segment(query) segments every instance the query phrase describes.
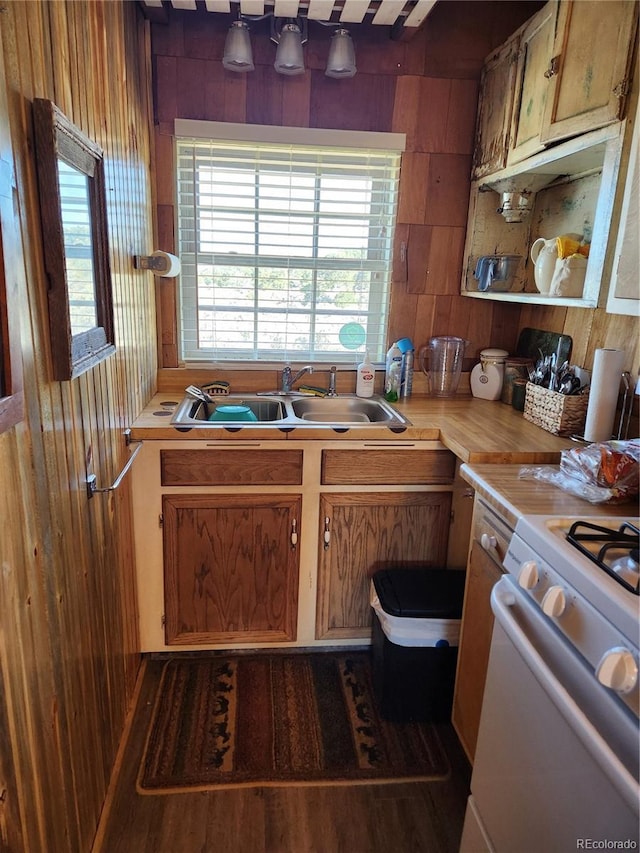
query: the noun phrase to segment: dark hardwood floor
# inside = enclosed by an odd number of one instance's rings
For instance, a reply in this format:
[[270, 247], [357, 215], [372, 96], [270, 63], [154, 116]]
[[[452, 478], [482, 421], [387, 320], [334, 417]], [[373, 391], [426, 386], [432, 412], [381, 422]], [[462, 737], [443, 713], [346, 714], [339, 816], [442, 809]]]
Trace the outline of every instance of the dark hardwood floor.
[[156, 687], [164, 661], [148, 659], [145, 664], [129, 736], [122, 752], [119, 770], [113, 782], [93, 853], [392, 853], [457, 853], [471, 771], [451, 725], [442, 725], [439, 731], [453, 769], [450, 778], [436, 782], [335, 786], [272, 787], [162, 795], [136, 793], [136, 779]]

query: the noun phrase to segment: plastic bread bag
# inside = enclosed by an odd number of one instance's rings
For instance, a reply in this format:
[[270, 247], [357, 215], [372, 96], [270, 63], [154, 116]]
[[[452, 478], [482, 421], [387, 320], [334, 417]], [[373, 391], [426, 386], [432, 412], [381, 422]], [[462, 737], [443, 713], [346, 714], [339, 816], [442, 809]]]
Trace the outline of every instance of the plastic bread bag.
[[625, 441], [599, 442], [562, 451], [559, 470], [551, 466], [525, 467], [520, 469], [519, 477], [523, 479], [536, 479], [553, 485], [592, 503], [621, 503], [632, 500], [640, 491], [640, 439]]

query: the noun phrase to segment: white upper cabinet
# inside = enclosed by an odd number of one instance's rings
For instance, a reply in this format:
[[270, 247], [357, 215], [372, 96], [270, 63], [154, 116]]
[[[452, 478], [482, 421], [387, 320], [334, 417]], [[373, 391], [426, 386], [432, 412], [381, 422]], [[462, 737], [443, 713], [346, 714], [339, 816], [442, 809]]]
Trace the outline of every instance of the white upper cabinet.
[[640, 232], [639, 203], [640, 195], [640, 131], [638, 118], [639, 114], [637, 110], [632, 137], [618, 232], [613, 260], [612, 274], [606, 307], [608, 313], [632, 315], [640, 316], [640, 264], [638, 236]]
[[569, 0], [551, 0], [486, 59], [481, 78], [473, 175], [477, 179], [519, 162], [557, 142], [592, 131], [622, 119], [630, 86], [631, 65], [637, 28], [637, 2], [611, 0], [607, 4]]
[[506, 164], [517, 163], [544, 148], [544, 144], [541, 139], [541, 132], [549, 85], [547, 74], [552, 59], [558, 12], [558, 0], [553, 0], [543, 7], [520, 31], [517, 66], [515, 78], [516, 88], [510, 130], [510, 142], [507, 153]]
[[[627, 0], [598, 3], [551, 0], [488, 58], [482, 75], [461, 293], [478, 298], [585, 307], [598, 307], [603, 275], [610, 269], [611, 225], [616, 203], [620, 203], [618, 184], [623, 140], [625, 136], [624, 112], [630, 88], [631, 60], [636, 40], [638, 4]], [[547, 239], [570, 233], [591, 245], [582, 287], [559, 296], [537, 291], [530, 248], [538, 237]], [[504, 292], [495, 287], [481, 292], [474, 274], [480, 256], [507, 254], [521, 256], [515, 275]], [[621, 270], [634, 267], [624, 256]]]
[[509, 134], [515, 87], [515, 78], [520, 34], [516, 34], [505, 44], [488, 57], [483, 67], [480, 85], [481, 96], [479, 101], [473, 162], [473, 176], [479, 178], [502, 169], [506, 165], [509, 142]]
[[637, 26], [638, 4], [630, 0], [609, 0], [605, 3], [567, 1], [560, 3], [556, 36], [550, 65], [547, 72], [549, 84], [542, 121], [541, 140], [547, 144], [595, 129], [622, 119], [630, 86], [630, 70]]

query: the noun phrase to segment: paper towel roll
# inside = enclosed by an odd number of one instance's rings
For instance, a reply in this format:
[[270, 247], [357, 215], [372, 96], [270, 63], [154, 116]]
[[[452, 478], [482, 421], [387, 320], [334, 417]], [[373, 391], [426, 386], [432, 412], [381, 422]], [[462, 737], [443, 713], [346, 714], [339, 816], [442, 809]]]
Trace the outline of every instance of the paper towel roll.
[[172, 254], [157, 250], [152, 253], [152, 258], [161, 259], [162, 263], [162, 269], [154, 269], [154, 273], [162, 277], [175, 277], [179, 275], [181, 270], [181, 263], [179, 258]]
[[617, 349], [602, 348], [595, 351], [594, 360], [584, 434], [584, 439], [591, 442], [611, 440], [617, 403], [620, 387], [621, 376], [624, 364], [625, 352]]

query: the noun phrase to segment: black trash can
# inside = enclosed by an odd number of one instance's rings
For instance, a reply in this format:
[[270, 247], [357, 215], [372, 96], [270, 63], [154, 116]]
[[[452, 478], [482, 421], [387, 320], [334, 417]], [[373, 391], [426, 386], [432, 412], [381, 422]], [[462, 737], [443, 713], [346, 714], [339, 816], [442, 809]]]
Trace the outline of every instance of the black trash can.
[[371, 602], [373, 609], [372, 667], [374, 690], [380, 713], [385, 719], [395, 722], [430, 721], [450, 721], [465, 578], [465, 570], [393, 568], [377, 572], [371, 580]]

